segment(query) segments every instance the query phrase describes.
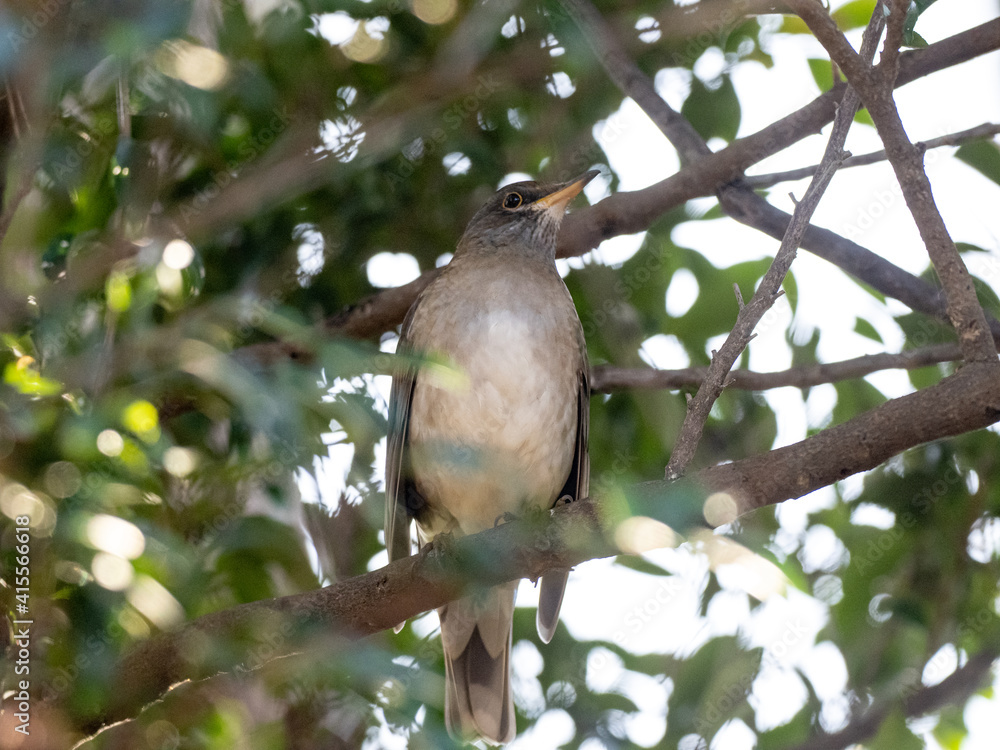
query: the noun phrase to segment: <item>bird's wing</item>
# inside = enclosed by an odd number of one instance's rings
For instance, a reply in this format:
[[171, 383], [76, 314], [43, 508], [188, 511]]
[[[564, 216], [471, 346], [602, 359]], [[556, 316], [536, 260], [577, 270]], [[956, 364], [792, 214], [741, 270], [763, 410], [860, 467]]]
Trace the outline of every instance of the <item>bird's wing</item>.
[[[590, 396], [589, 373], [585, 362], [581, 369], [578, 390], [576, 447], [570, 473], [559, 498], [568, 497], [572, 502], [589, 497], [589, 416]], [[546, 572], [540, 579], [539, 590], [539, 602], [536, 617], [536, 627], [542, 641], [547, 644], [553, 637], [557, 624], [569, 571], [565, 569], [555, 569]]]
[[[409, 470], [409, 420], [413, 394], [417, 376], [417, 368], [409, 364], [400, 366], [393, 376], [389, 405], [385, 495], [386, 499], [385, 522], [385, 541], [390, 562], [407, 557], [412, 553], [410, 526], [411, 517], [420, 504], [418, 494]], [[416, 305], [413, 305], [404, 320], [397, 349], [397, 354], [407, 354], [410, 350], [407, 333]]]

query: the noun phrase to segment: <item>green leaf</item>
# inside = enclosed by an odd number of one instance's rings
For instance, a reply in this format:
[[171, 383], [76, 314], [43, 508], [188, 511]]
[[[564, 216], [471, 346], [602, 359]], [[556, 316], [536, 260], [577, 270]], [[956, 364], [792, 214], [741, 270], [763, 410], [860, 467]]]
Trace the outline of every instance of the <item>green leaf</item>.
[[807, 24], [797, 15], [785, 15], [782, 20], [782, 23], [779, 29], [779, 33], [798, 34], [810, 34], [812, 33]]
[[987, 313], [991, 314], [995, 317], [1000, 315], [1000, 299], [990, 284], [977, 277], [973, 276], [972, 280], [979, 302]]
[[936, 0], [912, 0], [907, 10], [903, 28], [903, 41], [904, 45], [912, 47], [926, 47], [927, 43], [921, 36], [914, 31], [915, 24], [920, 16]]
[[939, 382], [943, 376], [942, 365], [933, 365], [931, 366], [914, 369], [909, 370], [907, 374], [910, 381], [914, 388], [919, 389], [926, 388]]
[[979, 246], [970, 243], [964, 242], [956, 242], [955, 244], [957, 249], [962, 253], [969, 252], [990, 252], [985, 249]]
[[876, 4], [875, 0], [852, 0], [833, 12], [831, 16], [842, 31], [863, 27], [867, 25], [874, 11]]
[[34, 360], [30, 357], [25, 357], [17, 362], [9, 362], [4, 369], [3, 381], [23, 394], [35, 396], [45, 396], [58, 394], [62, 390], [62, 386], [59, 382], [42, 376], [34, 366]]
[[723, 74], [717, 86], [708, 86], [695, 76], [692, 80], [691, 90], [682, 107], [681, 113], [695, 128], [703, 139], [707, 140], [716, 136], [728, 142], [735, 139], [739, 128], [741, 116], [741, 106], [730, 77]]
[[960, 707], [952, 706], [947, 706], [942, 711], [937, 724], [933, 731], [934, 737], [945, 750], [960, 750], [963, 741], [968, 735], [968, 730], [964, 720], [964, 712]]
[[861, 107], [856, 113], [853, 119], [856, 123], [868, 125], [874, 127], [874, 123], [867, 109]]
[[799, 294], [796, 280], [793, 273], [790, 271], [786, 275], [782, 283], [782, 288], [785, 292], [785, 296], [793, 313], [796, 311]]
[[857, 333], [873, 340], [879, 343], [884, 343], [883, 339], [871, 323], [865, 319], [861, 318], [856, 318], [854, 330]]
[[1000, 145], [990, 140], [982, 140], [964, 144], [955, 152], [955, 156], [965, 162], [995, 183], [1000, 184]]
[[672, 572], [667, 570], [647, 559], [641, 556], [625, 555], [615, 557], [615, 563], [622, 566], [636, 571], [642, 573], [655, 576], [673, 576]]
[[833, 87], [833, 68], [830, 60], [825, 58], [808, 58], [807, 63], [814, 80], [821, 91], [826, 91]]
[[807, 704], [793, 718], [790, 722], [758, 734], [757, 750], [777, 750], [781, 748], [797, 747], [808, 739], [812, 730], [812, 719], [815, 708]]
[[922, 750], [926, 746], [917, 736], [913, 734], [907, 726], [904, 714], [898, 709], [888, 715], [883, 721], [876, 735], [867, 746], [872, 750]]
[[666, 672], [674, 680], [675, 688], [669, 699], [669, 715], [676, 718], [668, 723], [664, 746], [675, 747], [682, 736], [695, 732], [709, 740], [728, 719], [749, 716], [749, 707], [746, 701], [760, 662], [761, 649], [745, 650], [734, 637], [719, 637], [708, 642], [687, 660], [669, 660]]
[[227, 581], [242, 601], [252, 601], [275, 596], [279, 591], [274, 575], [276, 565], [301, 591], [316, 587], [317, 582], [294, 529], [271, 518], [260, 516], [249, 516], [236, 519], [221, 532], [213, 545], [220, 551], [216, 566], [226, 577]]
[[887, 398], [876, 388], [864, 379], [835, 383], [838, 398], [833, 413], [833, 420], [836, 425], [844, 422], [885, 402]]

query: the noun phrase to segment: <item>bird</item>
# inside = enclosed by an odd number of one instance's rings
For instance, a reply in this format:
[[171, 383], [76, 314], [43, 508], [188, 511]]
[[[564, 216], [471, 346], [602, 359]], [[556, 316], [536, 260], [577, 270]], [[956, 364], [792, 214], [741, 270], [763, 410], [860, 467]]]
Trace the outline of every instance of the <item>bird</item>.
[[[471, 218], [450, 261], [414, 301], [402, 324], [396, 352], [411, 357], [393, 373], [388, 418], [385, 539], [390, 562], [412, 554], [411, 521], [416, 522], [418, 542], [422, 547], [441, 535], [451, 538], [479, 533], [508, 518], [586, 498], [589, 492], [589, 368], [583, 329], [571, 296], [555, 265], [557, 235], [568, 203], [600, 172], [593, 169], [569, 181], [560, 183], [517, 182], [500, 188]], [[517, 580], [457, 599], [438, 609], [445, 666], [445, 720], [449, 733], [458, 740], [482, 739], [491, 744], [506, 744], [517, 734], [510, 673], [513, 614]], [[542, 642], [549, 643], [556, 629], [569, 569], [549, 570], [540, 577], [536, 626]], [[414, 357], [425, 357], [433, 366], [414, 364]]]

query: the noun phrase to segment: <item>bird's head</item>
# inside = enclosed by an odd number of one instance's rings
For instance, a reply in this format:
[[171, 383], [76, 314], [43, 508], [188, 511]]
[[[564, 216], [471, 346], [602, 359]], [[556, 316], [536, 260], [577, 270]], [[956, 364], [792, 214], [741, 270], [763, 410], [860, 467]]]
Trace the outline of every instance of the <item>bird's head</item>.
[[598, 174], [599, 170], [591, 170], [568, 182], [554, 183], [519, 182], [508, 185], [497, 191], [472, 218], [458, 246], [459, 253], [509, 248], [535, 256], [554, 259], [558, 232], [567, 204]]

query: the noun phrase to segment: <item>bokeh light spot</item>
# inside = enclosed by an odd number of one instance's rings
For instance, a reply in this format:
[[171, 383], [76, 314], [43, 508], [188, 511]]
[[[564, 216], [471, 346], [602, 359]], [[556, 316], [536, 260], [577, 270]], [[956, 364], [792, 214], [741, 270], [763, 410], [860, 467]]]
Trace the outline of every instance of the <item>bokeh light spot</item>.
[[157, 627], [165, 629], [182, 622], [184, 618], [184, 612], [182, 607], [169, 591], [154, 579], [144, 575], [139, 575], [127, 592], [126, 596], [130, 604]]
[[115, 457], [121, 454], [124, 447], [124, 441], [121, 435], [116, 431], [111, 429], [107, 429], [98, 434], [96, 442], [98, 449], [101, 453], [109, 457]]
[[446, 22], [453, 17], [457, 8], [457, 4], [456, 0], [413, 0], [412, 6], [414, 15], [426, 23], [431, 24], [441, 24]]
[[188, 267], [194, 259], [195, 255], [193, 247], [187, 242], [181, 239], [174, 239], [167, 244], [163, 250], [162, 261], [167, 268], [178, 270]]
[[197, 467], [198, 457], [195, 451], [185, 448], [177, 446], [173, 446], [165, 451], [163, 461], [164, 468], [172, 475], [181, 478], [189, 475]]
[[69, 497], [76, 493], [81, 486], [82, 478], [79, 469], [72, 463], [68, 461], [59, 461], [49, 465], [45, 471], [43, 479], [46, 491], [56, 498], [64, 498]]
[[678, 538], [675, 532], [667, 525], [655, 519], [644, 516], [634, 516], [625, 520], [616, 528], [614, 536], [617, 545], [625, 554], [640, 554], [656, 549], [677, 546]]
[[134, 576], [133, 566], [126, 560], [116, 555], [105, 552], [98, 552], [94, 557], [91, 566], [91, 571], [96, 582], [105, 589], [112, 591], [121, 591], [128, 587]]
[[181, 40], [170, 40], [163, 44], [156, 57], [157, 67], [165, 74], [197, 88], [208, 90], [216, 89], [226, 80], [229, 70], [229, 65], [225, 57], [215, 50]]
[[710, 495], [705, 501], [703, 509], [703, 514], [707, 522], [713, 527], [721, 526], [731, 522], [736, 519], [739, 513], [736, 501], [729, 493], [718, 492]]
[[89, 520], [86, 529], [86, 536], [89, 543], [96, 549], [130, 560], [139, 557], [145, 549], [145, 538], [141, 530], [130, 522], [121, 518], [105, 514], [99, 514]]
[[122, 415], [122, 423], [128, 429], [146, 442], [155, 442], [159, 436], [158, 413], [155, 406], [148, 401], [139, 399], [133, 402], [127, 406]]

